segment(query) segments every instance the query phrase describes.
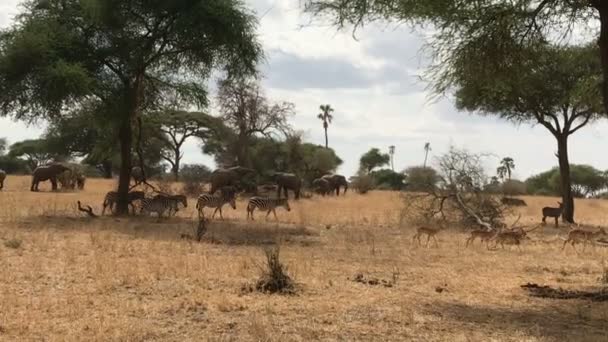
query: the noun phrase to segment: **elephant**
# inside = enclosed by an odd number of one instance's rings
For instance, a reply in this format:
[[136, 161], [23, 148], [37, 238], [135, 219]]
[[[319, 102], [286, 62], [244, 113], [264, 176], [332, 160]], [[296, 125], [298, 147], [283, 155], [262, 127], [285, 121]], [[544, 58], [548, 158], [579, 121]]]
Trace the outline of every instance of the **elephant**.
[[131, 176], [135, 182], [135, 186], [136, 186], [144, 182], [144, 174], [141, 168], [142, 167], [136, 166], [131, 169]]
[[327, 179], [322, 178], [318, 178], [318, 179], [313, 180], [312, 184], [314, 191], [322, 195], [323, 196], [328, 195], [332, 193], [331, 185]]
[[226, 186], [236, 186], [243, 178], [249, 174], [255, 174], [255, 170], [238, 166], [237, 166], [226, 169], [222, 168], [214, 170], [211, 174], [210, 178], [211, 188], [209, 192], [210, 194], [214, 194], [218, 190]]
[[333, 174], [323, 175], [322, 179], [324, 179], [328, 181], [330, 185], [330, 190], [331, 192], [336, 191], [336, 195], [339, 196], [341, 187], [344, 187], [344, 193], [345, 195], [348, 189], [348, 183], [346, 179], [343, 175]]
[[276, 182], [278, 186], [277, 193], [277, 198], [281, 198], [281, 190], [283, 190], [286, 198], [288, 199], [288, 190], [293, 190], [294, 194], [296, 200], [300, 198], [300, 193], [302, 182], [300, 178], [296, 175], [291, 173], [276, 172], [274, 176]]
[[70, 169], [63, 172], [57, 176], [57, 181], [61, 184], [61, 188], [64, 189], [74, 190], [76, 187], [80, 190], [84, 190], [84, 185], [86, 178], [84, 174], [82, 169], [76, 164], [72, 164]]
[[6, 177], [6, 172], [4, 170], [0, 169], [0, 190], [2, 190], [4, 186], [4, 181]]
[[37, 167], [32, 174], [32, 178], [31, 191], [39, 191], [38, 188], [39, 182], [50, 180], [52, 184], [52, 190], [55, 191], [57, 190], [57, 179], [59, 175], [66, 171], [71, 171], [71, 169], [61, 164], [57, 163], [54, 163], [46, 165]]

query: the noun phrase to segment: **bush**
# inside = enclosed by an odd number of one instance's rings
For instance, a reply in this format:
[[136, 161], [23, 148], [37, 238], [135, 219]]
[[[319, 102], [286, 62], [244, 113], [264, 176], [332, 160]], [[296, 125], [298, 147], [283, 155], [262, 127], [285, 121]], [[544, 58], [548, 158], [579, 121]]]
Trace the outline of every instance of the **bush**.
[[204, 190], [204, 184], [208, 181], [212, 171], [206, 165], [200, 164], [184, 164], [180, 170], [180, 178], [183, 183], [183, 191], [186, 195], [190, 196], [195, 197], [201, 194]]
[[27, 174], [31, 172], [28, 166], [26, 161], [20, 159], [7, 156], [0, 156], [0, 169], [1, 169], [10, 174]]
[[256, 282], [255, 289], [260, 292], [267, 293], [276, 293], [291, 294], [295, 293], [296, 289], [295, 283], [287, 273], [287, 269], [281, 262], [279, 257], [280, 255], [280, 249], [278, 245], [274, 248], [265, 250], [266, 260], [265, 268], [261, 270], [262, 273], [259, 280]]
[[513, 179], [505, 181], [502, 185], [502, 190], [505, 195], [510, 196], [525, 195], [527, 192], [527, 187], [525, 183], [521, 181]]
[[414, 166], [416, 167], [411, 167], [405, 170], [406, 178], [406, 189], [409, 191], [429, 191], [436, 187], [439, 180], [438, 174], [436, 170], [430, 167]]
[[6, 241], [5, 240], [4, 245], [8, 248], [17, 249], [21, 247], [22, 243], [22, 241], [18, 239], [11, 239]]
[[382, 170], [375, 171], [371, 173], [372, 176], [376, 185], [376, 189], [383, 190], [400, 190], [404, 187], [405, 175], [401, 173], [396, 172], [389, 169], [380, 169]]

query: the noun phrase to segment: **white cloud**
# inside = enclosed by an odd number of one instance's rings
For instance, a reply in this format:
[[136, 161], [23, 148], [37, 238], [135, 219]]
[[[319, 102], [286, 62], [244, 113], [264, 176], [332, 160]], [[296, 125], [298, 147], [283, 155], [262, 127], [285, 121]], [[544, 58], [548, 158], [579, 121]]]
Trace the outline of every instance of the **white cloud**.
[[[335, 108], [335, 119], [329, 130], [329, 143], [346, 162], [340, 171], [349, 176], [357, 170], [359, 156], [373, 146], [387, 151], [389, 145], [396, 145], [395, 163], [398, 169], [422, 163], [424, 156], [423, 145], [428, 141], [433, 146], [432, 157], [446, 151], [450, 144], [475, 151], [493, 153], [496, 157], [487, 161], [490, 171], [504, 155], [514, 157], [516, 164], [515, 176], [523, 178], [556, 165], [554, 138], [543, 128], [523, 125], [519, 127], [491, 118], [484, 118], [458, 112], [447, 98], [435, 102], [429, 101], [425, 86], [418, 78], [428, 60], [420, 50], [423, 43], [422, 38], [405, 27], [371, 25], [358, 32], [356, 41], [350, 31], [337, 32], [335, 28], [315, 22], [312, 26], [297, 0], [250, 0], [250, 4], [261, 16], [259, 34], [267, 55], [264, 84], [271, 99], [290, 101], [296, 103], [297, 115], [292, 120], [297, 129], [305, 130], [308, 141], [323, 144], [324, 138], [321, 122], [316, 118], [319, 105], [329, 103]], [[608, 169], [608, 156], [598, 152], [608, 141], [603, 133], [608, 128], [608, 124], [602, 122], [584, 129], [571, 138], [570, 153], [572, 162], [591, 164], [602, 169]], [[42, 130], [0, 119], [0, 136], [8, 136], [11, 141], [37, 136]], [[17, 0], [2, 0], [0, 6], [0, 26], [6, 26], [16, 11]], [[211, 159], [202, 155], [196, 141], [187, 143], [184, 161], [188, 163], [200, 161], [210, 163]]]

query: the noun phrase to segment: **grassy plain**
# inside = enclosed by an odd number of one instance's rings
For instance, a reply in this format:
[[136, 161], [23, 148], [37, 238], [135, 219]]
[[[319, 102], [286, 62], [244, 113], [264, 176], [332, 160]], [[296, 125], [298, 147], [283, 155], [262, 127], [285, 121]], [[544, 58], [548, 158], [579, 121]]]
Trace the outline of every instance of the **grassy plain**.
[[[519, 287], [528, 282], [572, 289], [597, 289], [603, 286], [598, 280], [607, 268], [608, 251], [603, 247], [589, 248], [584, 254], [560, 247], [567, 228], [555, 229], [549, 226], [532, 233], [522, 252], [512, 249], [489, 251], [479, 245], [464, 249], [466, 233], [456, 228], [438, 233], [439, 248], [421, 248], [410, 242], [416, 228], [399, 221], [402, 199], [393, 192], [374, 192], [364, 196], [348, 193], [346, 197], [316, 198], [292, 203], [292, 212], [278, 211], [279, 223], [264, 220], [262, 213], [256, 213], [256, 223], [246, 223], [245, 201], [238, 201], [236, 211], [225, 207], [225, 222], [213, 221], [203, 244], [180, 239], [181, 234], [194, 234], [196, 216], [194, 199], [174, 218], [160, 221], [155, 218], [86, 218], [76, 211], [76, 200], [92, 206], [99, 214], [104, 194], [114, 186], [113, 181], [89, 179], [86, 190], [78, 193], [29, 193], [29, 177], [9, 176], [5, 189], [0, 194], [0, 341], [309, 341], [316, 340], [339, 341], [398, 340], [437, 341], [608, 341], [608, 302], [532, 298]], [[241, 291], [243, 285], [256, 280], [264, 258], [263, 249], [277, 241], [281, 241], [281, 257], [302, 290], [295, 296], [269, 295]], [[608, 220], [608, 200], [577, 200], [577, 217], [587, 224], [606, 224]], [[524, 223], [539, 222], [540, 207], [555, 204], [556, 198], [524, 198], [530, 206], [520, 210]], [[353, 282], [356, 274], [395, 283], [390, 287]]]

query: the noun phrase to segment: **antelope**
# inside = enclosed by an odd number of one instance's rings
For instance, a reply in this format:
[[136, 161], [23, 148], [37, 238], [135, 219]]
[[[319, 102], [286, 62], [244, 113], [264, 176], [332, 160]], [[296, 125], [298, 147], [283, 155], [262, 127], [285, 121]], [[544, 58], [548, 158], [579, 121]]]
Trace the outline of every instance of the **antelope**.
[[577, 243], [583, 242], [583, 251], [584, 251], [588, 242], [590, 242], [600, 236], [606, 236], [608, 235], [604, 229], [605, 228], [600, 228], [599, 230], [594, 232], [578, 228], [571, 230], [568, 234], [568, 238], [564, 242], [562, 248], [563, 251], [569, 242], [576, 251], [575, 246], [576, 242]]
[[468, 248], [469, 244], [473, 244], [478, 237], [480, 239], [482, 243], [486, 242], [486, 247], [489, 248], [489, 241], [497, 235], [497, 230], [476, 229], [472, 231], [471, 230], [469, 238], [466, 241], [465, 248]]
[[559, 204], [559, 208], [549, 207], [545, 207], [541, 210], [543, 215], [542, 222], [544, 224], [546, 224], [546, 218], [549, 217], [555, 218], [555, 226], [557, 229], [558, 225], [558, 220], [561, 215], [562, 215], [563, 209], [563, 204], [560, 202], [556, 202]]
[[425, 246], [426, 247], [428, 247], [429, 242], [432, 237], [433, 239], [436, 247], [438, 247], [438, 243], [436, 237], [440, 230], [444, 229], [442, 228], [432, 228], [425, 226], [419, 226], [416, 233], [413, 237], [412, 239], [412, 243], [415, 239], [420, 246], [421, 244], [420, 239], [422, 235], [426, 235], [427, 236], [427, 240]]
[[498, 232], [494, 238], [495, 244], [493, 248], [495, 249], [500, 242], [502, 250], [505, 244], [510, 245], [516, 245], [519, 251], [521, 251], [521, 246], [520, 248], [521, 242], [525, 239], [530, 239], [527, 237], [527, 233], [532, 231], [538, 228], [539, 226], [527, 231], [520, 227], [514, 228], [510, 230]]

